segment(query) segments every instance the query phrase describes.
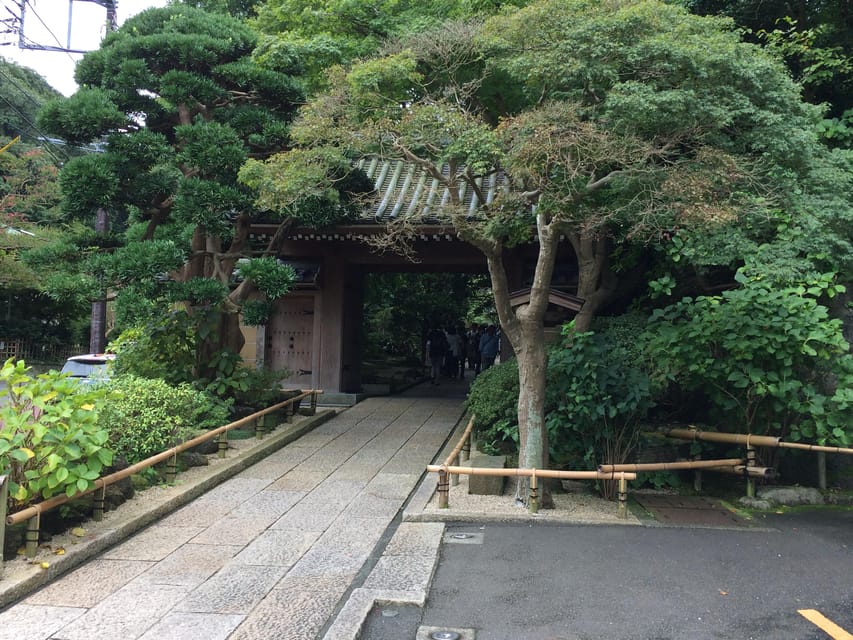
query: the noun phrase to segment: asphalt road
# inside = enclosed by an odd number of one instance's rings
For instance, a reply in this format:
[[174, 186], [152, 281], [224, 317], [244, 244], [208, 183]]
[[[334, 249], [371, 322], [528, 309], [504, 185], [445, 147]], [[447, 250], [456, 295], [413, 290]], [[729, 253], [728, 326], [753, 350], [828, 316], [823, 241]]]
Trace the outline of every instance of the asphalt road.
[[366, 640], [414, 640], [419, 625], [447, 629], [474, 629], [477, 640], [759, 640], [825, 640], [832, 637], [797, 611], [812, 608], [849, 633], [853, 633], [853, 510], [821, 510], [765, 516], [761, 530], [726, 530], [649, 527], [529, 525], [460, 523], [448, 525], [448, 531], [482, 533], [482, 544], [444, 543], [425, 609], [385, 606], [372, 611], [361, 637]]

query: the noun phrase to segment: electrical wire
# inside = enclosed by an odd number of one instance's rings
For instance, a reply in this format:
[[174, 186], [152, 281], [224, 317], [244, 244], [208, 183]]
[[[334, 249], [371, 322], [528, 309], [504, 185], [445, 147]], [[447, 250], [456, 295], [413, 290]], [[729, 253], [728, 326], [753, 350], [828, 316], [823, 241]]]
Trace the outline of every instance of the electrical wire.
[[[41, 142], [45, 150], [51, 157], [57, 165], [61, 165], [69, 159], [68, 153], [50, 141], [46, 134], [34, 123], [30, 119], [28, 115], [24, 113], [4, 95], [0, 95], [0, 99], [8, 105], [13, 111], [17, 113], [26, 124], [41, 137]], [[22, 94], [33, 102], [37, 107], [39, 104], [27, 90], [22, 87], [0, 67], [0, 74], [13, 86], [19, 90]]]
[[[43, 20], [36, 10], [31, 0], [23, 0], [24, 6], [28, 5], [31, 11], [42, 25], [53, 38], [61, 50], [62, 49], [67, 49], [53, 32]], [[75, 59], [68, 51], [64, 51], [72, 61], [76, 63]]]

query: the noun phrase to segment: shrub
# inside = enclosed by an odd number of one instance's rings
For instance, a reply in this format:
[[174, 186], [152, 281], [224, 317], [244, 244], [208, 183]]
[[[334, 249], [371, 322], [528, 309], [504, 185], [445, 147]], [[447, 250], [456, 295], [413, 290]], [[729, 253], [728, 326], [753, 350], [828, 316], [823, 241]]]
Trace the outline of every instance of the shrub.
[[197, 430], [218, 427], [228, 422], [229, 404], [217, 400], [208, 394], [197, 390], [187, 383], [171, 386], [162, 380], [125, 376], [120, 376], [111, 382], [110, 387], [121, 394], [121, 398], [112, 402], [103, 409], [100, 418], [101, 423], [109, 432], [110, 443], [116, 455], [123, 456], [130, 465], [176, 445], [192, 436]]
[[[552, 451], [556, 461], [582, 462], [593, 470], [600, 464], [618, 464], [626, 461], [636, 445], [640, 424], [653, 404], [653, 395], [649, 377], [637, 361], [637, 354], [619, 330], [573, 334], [569, 325], [564, 328], [564, 343], [550, 353], [548, 369], [547, 402], [548, 408], [546, 419]], [[605, 495], [609, 496], [609, 485], [605, 485]]]
[[472, 383], [466, 404], [469, 411], [476, 416], [475, 427], [479, 447], [484, 453], [491, 454], [505, 453], [507, 449], [518, 450], [518, 430], [517, 407], [519, 391], [519, 383], [517, 363], [514, 359], [491, 367], [479, 374]]
[[7, 387], [0, 389], [0, 397], [9, 396], [0, 410], [0, 475], [8, 475], [10, 484], [9, 507], [13, 510], [60, 493], [70, 496], [90, 489], [104, 467], [112, 464], [113, 452], [107, 447], [109, 433], [98, 424], [98, 410], [109, 393], [103, 385], [85, 385], [55, 371], [31, 377], [24, 362], [8, 359], [0, 370], [0, 381]]
[[653, 314], [645, 338], [649, 355], [660, 369], [660, 376], [677, 387], [702, 394], [710, 403], [713, 420], [726, 430], [772, 435], [796, 441], [802, 439], [846, 447], [851, 438], [850, 411], [853, 406], [853, 357], [843, 336], [839, 320], [829, 318], [828, 310], [814, 299], [823, 291], [822, 287], [773, 289], [760, 282], [748, 281], [739, 274], [740, 288], [712, 297], [687, 298]]

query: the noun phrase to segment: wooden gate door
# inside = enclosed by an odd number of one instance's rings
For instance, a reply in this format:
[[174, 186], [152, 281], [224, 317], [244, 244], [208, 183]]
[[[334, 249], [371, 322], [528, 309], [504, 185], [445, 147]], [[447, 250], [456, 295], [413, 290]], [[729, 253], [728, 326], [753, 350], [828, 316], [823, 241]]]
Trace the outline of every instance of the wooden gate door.
[[266, 331], [266, 361], [272, 369], [285, 369], [291, 372], [291, 376], [281, 382], [288, 387], [313, 388], [314, 336], [314, 306], [315, 300], [313, 296], [295, 296], [277, 300]]

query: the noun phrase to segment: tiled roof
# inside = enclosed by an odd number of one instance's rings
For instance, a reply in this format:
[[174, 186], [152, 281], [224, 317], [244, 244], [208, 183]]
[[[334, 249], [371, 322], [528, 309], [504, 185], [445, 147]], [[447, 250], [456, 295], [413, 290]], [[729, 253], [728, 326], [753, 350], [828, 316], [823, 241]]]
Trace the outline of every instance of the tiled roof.
[[[443, 206], [451, 200], [450, 189], [431, 176], [421, 166], [403, 161], [383, 161], [375, 158], [359, 160], [358, 165], [373, 182], [379, 196], [373, 207], [364, 211], [358, 222], [372, 224], [383, 223], [403, 217], [418, 216], [420, 224], [436, 224], [439, 220], [437, 214]], [[507, 188], [503, 173], [494, 173], [476, 181], [488, 204], [492, 203], [498, 190]], [[481, 204], [474, 191], [468, 184], [461, 181], [458, 185], [459, 198], [470, 214], [474, 215]], [[444, 166], [441, 173], [446, 176], [449, 172], [448, 167]]]

